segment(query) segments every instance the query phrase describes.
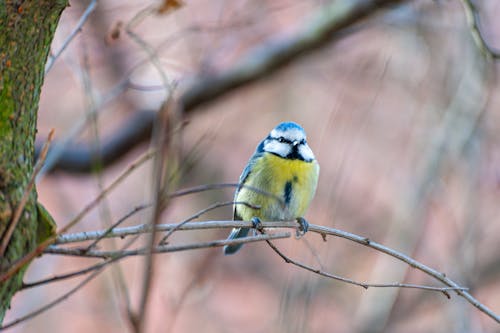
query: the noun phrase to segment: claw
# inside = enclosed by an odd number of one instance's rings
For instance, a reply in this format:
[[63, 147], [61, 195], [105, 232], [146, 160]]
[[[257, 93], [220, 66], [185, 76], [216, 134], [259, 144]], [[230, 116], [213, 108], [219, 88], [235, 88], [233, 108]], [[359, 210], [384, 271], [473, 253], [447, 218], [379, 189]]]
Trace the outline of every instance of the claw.
[[260, 219], [257, 217], [253, 217], [251, 220], [253, 227], [253, 228], [261, 233], [263, 233], [264, 230]]
[[302, 217], [298, 217], [296, 220], [299, 225], [299, 226], [296, 231], [296, 237], [299, 238], [301, 237], [308, 231], [309, 227], [309, 223]]

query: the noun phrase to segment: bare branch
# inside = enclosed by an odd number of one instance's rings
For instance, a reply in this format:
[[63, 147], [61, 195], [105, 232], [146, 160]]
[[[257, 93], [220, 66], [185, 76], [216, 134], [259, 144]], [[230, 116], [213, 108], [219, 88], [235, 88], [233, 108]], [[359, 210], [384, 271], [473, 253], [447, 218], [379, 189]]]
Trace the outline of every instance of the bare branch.
[[105, 232], [100, 236], [102, 237], [97, 237], [89, 246], [88, 244], [87, 250], [89, 250], [95, 247], [99, 241], [103, 239], [105, 237], [122, 223], [130, 217], [135, 214], [147, 208], [151, 207], [151, 205], [147, 204], [143, 204], [145, 205], [140, 205], [136, 207], [132, 210], [126, 214], [116, 222], [107, 228]]
[[94, 11], [96, 4], [97, 0], [92, 0], [89, 4], [84, 12], [80, 18], [76, 26], [68, 36], [63, 43], [60, 49], [54, 54], [49, 56], [45, 69], [45, 74], [49, 72], [52, 67], [57, 59], [67, 47], [69, 44], [81, 30], [83, 26], [92, 12]]
[[287, 256], [274, 245], [271, 241], [267, 240], [268, 245], [286, 262], [319, 275], [343, 282], [363, 287], [363, 288], [368, 289], [369, 287], [386, 288], [410, 288], [427, 290], [436, 291], [440, 291], [444, 293], [447, 298], [451, 298], [450, 297], [447, 291], [456, 290], [468, 290], [468, 288], [460, 287], [457, 288], [453, 287], [435, 287], [423, 285], [413, 284], [399, 283], [379, 284], [363, 282], [360, 282], [330, 273], [327, 272], [322, 269], [318, 269], [310, 266], [291, 258]]
[[[400, 252], [373, 241], [368, 238], [337, 229], [310, 224], [309, 231], [320, 234], [325, 239], [329, 235], [346, 239], [378, 251], [404, 262], [410, 266], [421, 271], [446, 285], [456, 292], [479, 310], [487, 315], [500, 324], [500, 316], [496, 314], [490, 309], [476, 299], [457, 283], [450, 279], [444, 274], [435, 270]], [[177, 224], [160, 224], [155, 226], [156, 231], [167, 231], [177, 227], [180, 230], [194, 230], [224, 228], [237, 227], [253, 227], [252, 222], [238, 221], [207, 221], [205, 222], [192, 222], [186, 223], [181, 226]], [[105, 231], [96, 231], [91, 233], [83, 233], [68, 235], [60, 235], [55, 243], [59, 244], [83, 241], [102, 237]], [[108, 233], [107, 237], [122, 237], [150, 232], [152, 227], [148, 225], [138, 225], [138, 226], [116, 229]], [[277, 221], [273, 222], [262, 222], [262, 228], [292, 228], [296, 229], [298, 226], [296, 222], [290, 222]], [[95, 256], [102, 257], [108, 257], [114, 253], [97, 252]], [[78, 255], [78, 250], [69, 250], [64, 254]], [[396, 284], [384, 286], [388, 287], [398, 287], [404, 284]], [[313, 268], [314, 273], [324, 272]], [[141, 250], [139, 251], [130, 255], [139, 255]], [[356, 283], [366, 288], [366, 284], [360, 283]], [[432, 286], [424, 289], [434, 290]], [[46, 251], [55, 251], [52, 247]], [[449, 289], [438, 289], [443, 292]], [[182, 246], [193, 246], [193, 244]], [[162, 247], [158, 247], [157, 250], [162, 249]], [[333, 275], [327, 277], [335, 278]], [[325, 273], [320, 275], [328, 276]], [[339, 277], [339, 280], [345, 279]], [[377, 286], [374, 284], [368, 286]]]
[[75, 256], [81, 257], [98, 258], [106, 259], [121, 256], [136, 256], [145, 255], [151, 252], [152, 254], [174, 252], [215, 247], [220, 247], [226, 245], [230, 245], [276, 239], [289, 238], [292, 233], [286, 232], [284, 233], [279, 233], [253, 236], [231, 240], [226, 239], [180, 245], [167, 245], [155, 246], [150, 249], [148, 247], [132, 250], [104, 251], [94, 250], [84, 251], [84, 249], [76, 248], [63, 248], [55, 246], [50, 246], [43, 252], [49, 254], [55, 254]]
[[343, 1], [335, 1], [328, 5], [322, 7], [297, 31], [286, 36], [273, 36], [266, 42], [254, 48], [245, 55], [242, 60], [231, 68], [220, 73], [197, 77], [194, 82], [182, 95], [180, 100], [185, 110], [190, 110], [206, 102], [212, 101], [239, 87], [262, 78], [322, 46], [333, 39], [339, 37], [339, 33], [344, 29], [350, 27], [375, 13], [380, 9], [403, 2], [399, 0], [377, 0], [373, 1], [363, 0], [347, 0]]
[[[181, 95], [179, 100], [184, 111], [191, 111], [199, 105], [211, 101], [244, 85], [253, 82], [274, 72], [288, 64], [299, 59], [335, 39], [339, 39], [347, 29], [376, 13], [378, 9], [404, 2], [403, 0], [345, 0], [332, 2], [332, 4], [322, 7], [295, 33], [284, 36], [280, 35], [271, 37], [268, 41], [251, 50], [233, 67], [217, 74], [208, 75], [204, 73], [193, 79], [192, 83]], [[88, 157], [92, 151], [83, 146], [78, 147], [74, 152], [72, 148], [67, 148], [70, 142], [67, 138], [56, 145], [50, 155], [47, 165], [42, 171], [42, 174], [56, 167], [64, 170], [80, 172], [88, 172], [91, 159], [81, 157]], [[140, 123], [143, 127], [136, 130], [118, 131], [112, 142], [103, 148], [112, 148], [117, 147], [121, 150], [111, 149], [103, 149], [102, 154], [98, 151], [105, 165], [112, 163], [122, 154], [134, 146], [126, 142], [134, 142], [146, 138], [151, 131], [153, 119], [149, 113], [140, 114], [145, 117]], [[141, 61], [136, 67], [149, 61], [154, 65], [162, 80], [161, 88], [171, 92], [175, 84], [169, 84], [168, 80], [159, 63], [156, 50], [142, 40], [132, 29], [157, 8], [153, 7], [148, 7], [139, 13], [127, 25], [126, 29], [127, 33], [145, 52], [148, 56], [147, 60]], [[136, 88], [128, 78], [116, 86], [109, 95], [108, 101], [128, 87]], [[68, 39], [68, 43], [79, 30], [93, 9], [94, 0], [88, 7], [74, 31]], [[75, 125], [68, 138], [72, 137], [79, 131], [86, 121], [84, 120]], [[52, 57], [49, 61], [48, 69], [53, 65]], [[200, 28], [195, 26], [188, 30], [195, 30]], [[63, 161], [59, 164], [58, 160], [63, 157]]]
[[69, 291], [57, 298], [51, 302], [28, 314], [24, 316], [14, 320], [1, 326], [0, 325], [0, 330], [4, 330], [12, 327], [20, 323], [33, 318], [42, 313], [50, 309], [65, 300], [79, 290], [85, 285], [89, 282], [95, 277], [102, 271], [102, 267], [95, 271], [90, 275], [83, 280], [77, 285]]
[[[102, 200], [105, 196], [134, 170], [153, 156], [154, 152], [149, 152], [141, 157], [133, 163], [116, 179], [92, 201], [75, 217], [57, 232], [58, 234], [62, 234], [78, 223], [84, 216]], [[56, 240], [56, 235], [48, 238], [37, 246], [34, 250], [30, 252], [18, 260], [5, 271], [0, 273], [0, 283], [5, 281], [20, 270], [20, 269], [34, 258], [42, 253], [45, 248]]]
[[177, 228], [173, 228], [169, 230], [165, 236], [161, 239], [159, 243], [160, 245], [164, 245], [171, 234], [172, 234], [177, 230], [183, 225], [193, 220], [198, 218], [202, 215], [214, 209], [230, 205], [244, 205], [251, 208], [255, 209], [259, 209], [259, 207], [250, 204], [246, 202], [242, 202], [226, 201], [228, 202], [216, 203], [215, 203], [207, 207], [192, 215], [183, 221], [179, 223]]
[[[162, 212], [168, 204], [168, 200], [162, 200], [162, 194], [169, 191], [171, 180], [169, 176], [169, 172], [174, 164], [171, 151], [172, 147], [174, 114], [177, 111], [170, 92], [160, 109], [157, 123], [154, 128], [153, 144], [157, 153], [154, 157], [152, 174], [153, 184], [151, 191], [153, 200], [152, 211], [149, 221], [152, 231], [147, 236], [147, 247], [143, 249], [145, 254], [142, 284], [138, 311], [136, 314], [131, 311], [129, 313], [129, 319], [136, 332], [143, 332], [145, 325], [149, 297], [153, 276], [154, 263], [153, 258], [153, 254], [155, 250], [156, 233], [155, 226], [160, 223], [160, 216]], [[157, 58], [151, 55], [152, 62]]]

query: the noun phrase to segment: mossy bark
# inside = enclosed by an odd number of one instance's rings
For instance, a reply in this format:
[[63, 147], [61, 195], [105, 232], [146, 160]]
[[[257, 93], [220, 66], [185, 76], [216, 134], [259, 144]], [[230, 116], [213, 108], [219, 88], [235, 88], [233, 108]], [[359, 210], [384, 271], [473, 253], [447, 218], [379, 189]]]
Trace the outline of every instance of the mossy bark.
[[[34, 157], [34, 144], [39, 97], [44, 76], [44, 69], [54, 32], [62, 11], [67, 6], [67, 0], [27, 0], [0, 0], [0, 238], [4, 237], [14, 211], [23, 195], [33, 171]], [[4, 254], [0, 259], [0, 272], [4, 272], [14, 262], [36, 247], [37, 218], [36, 199], [36, 190], [33, 190]], [[22, 284], [22, 278], [25, 268], [0, 285], [0, 322], [2, 322], [12, 297]]]

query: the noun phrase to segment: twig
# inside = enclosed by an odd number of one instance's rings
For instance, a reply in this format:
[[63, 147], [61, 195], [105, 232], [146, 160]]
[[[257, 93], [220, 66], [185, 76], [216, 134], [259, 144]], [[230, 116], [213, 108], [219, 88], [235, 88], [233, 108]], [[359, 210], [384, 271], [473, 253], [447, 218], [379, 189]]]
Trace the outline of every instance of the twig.
[[95, 247], [99, 241], [106, 237], [114, 229], [119, 225], [132, 216], [141, 211], [147, 208], [151, 207], [151, 205], [149, 204], [144, 204], [136, 207], [132, 210], [126, 214], [116, 222], [107, 228], [103, 234], [99, 237], [96, 238], [92, 243], [88, 245], [87, 250], [87, 251]]
[[500, 50], [492, 47], [485, 39], [484, 34], [481, 27], [481, 20], [479, 12], [477, 5], [474, 0], [462, 0], [466, 18], [471, 31], [472, 36], [477, 46], [482, 53], [488, 57], [495, 59], [500, 59]]
[[[154, 128], [153, 137], [153, 142], [156, 152], [153, 163], [152, 181], [153, 180], [152, 193], [153, 199], [152, 212], [149, 223], [151, 226], [152, 232], [148, 234], [144, 263], [144, 268], [138, 313], [129, 312], [129, 319], [134, 328], [137, 333], [143, 332], [145, 325], [148, 303], [153, 275], [154, 262], [153, 261], [153, 253], [156, 236], [155, 226], [160, 223], [160, 216], [168, 201], [162, 202], [162, 195], [168, 188], [169, 182], [167, 169], [172, 164], [168, 155], [168, 151], [171, 147], [172, 132], [170, 131], [173, 126], [169, 126], [172, 121], [172, 117], [174, 105], [170, 92], [163, 104], [159, 112], [158, 121]], [[166, 165], [166, 159], [170, 161]]]
[[280, 197], [276, 195], [271, 193], [255, 187], [237, 183], [218, 183], [214, 184], [207, 184], [193, 187], [185, 189], [178, 190], [172, 193], [169, 193], [168, 196], [172, 198], [198, 193], [210, 190], [229, 188], [236, 188], [241, 187], [249, 190], [256, 193], [264, 195], [275, 200], [282, 205], [286, 205], [285, 204], [284, 200]]
[[[142, 255], [147, 253], [150, 250], [146, 248], [141, 250], [127, 251], [126, 250], [118, 251], [116, 256], [111, 257], [107, 261], [81, 271], [73, 273], [75, 275], [81, 275], [83, 271], [88, 272], [94, 270], [93, 273], [64, 295], [32, 312], [27, 315], [17, 319], [0, 327], [0, 331], [16, 325], [24, 321], [32, 318], [46, 311], [66, 299], [86, 284], [101, 272], [105, 266], [132, 255]], [[178, 246], [167, 246], [154, 248], [155, 253], [159, 253], [181, 251], [204, 248], [215, 247], [221, 247], [225, 245], [234, 244], [256, 242], [291, 237], [291, 233], [287, 232], [268, 235], [260, 235], [232, 240], [221, 240], [195, 244]], [[52, 282], [48, 279], [42, 283]]]
[[81, 30], [83, 26], [92, 12], [93, 12], [96, 6], [97, 0], [92, 0], [89, 4], [84, 12], [80, 18], [76, 26], [68, 36], [63, 43], [61, 47], [54, 55], [50, 55], [47, 62], [45, 69], [45, 74], [47, 74], [50, 70], [54, 64], [56, 60], [62, 53], [66, 49], [69, 44]]
[[[108, 232], [108, 230], [84, 232], [69, 234], [63, 234], [59, 235], [53, 245], [58, 245], [93, 240], [99, 238], [106, 238], [117, 237], [122, 238], [127, 236], [147, 233], [151, 232], [152, 227], [148, 224], [142, 224], [133, 226], [120, 228], [116, 228]], [[178, 227], [178, 223], [170, 224], [159, 224], [155, 226], [157, 232], [169, 231], [175, 228], [179, 230], [191, 230], [214, 229], [221, 228], [244, 227], [252, 227], [252, 223], [243, 221], [204, 221], [200, 222], [190, 222]], [[295, 227], [295, 223], [283, 222], [277, 224], [265, 222], [262, 223], [266, 227]]]
[[76, 224], [92, 209], [112, 190], [126, 178], [131, 173], [141, 165], [145, 162], [149, 160], [156, 153], [153, 151], [145, 154], [134, 162], [120, 175], [109, 185], [93, 200], [83, 209], [69, 222], [62, 228], [58, 232], [58, 234], [62, 234], [68, 230]]
[[[441, 273], [427, 266], [404, 254], [364, 237], [337, 229], [310, 224], [309, 227], [309, 232], [314, 232], [320, 234], [325, 240], [327, 235], [343, 238], [373, 249], [386, 254], [403, 262], [414, 268], [419, 270], [441, 282], [454, 290], [479, 310], [487, 315], [500, 324], [500, 316], [496, 314], [486, 306], [478, 301], [461, 286]], [[210, 221], [206, 222], [190, 222], [185, 224], [180, 227], [176, 224], [162, 224], [156, 226], [157, 231], [166, 231], [176, 227], [180, 230], [194, 230], [239, 227], [253, 227], [252, 223], [243, 221]], [[103, 231], [97, 231], [92, 233], [82, 233], [70, 235], [59, 235], [57, 244], [83, 241], [102, 236]], [[140, 225], [138, 226], [116, 229], [109, 233], [107, 237], [123, 237], [129, 235], [133, 235], [150, 232], [150, 227], [146, 225]], [[296, 222], [290, 222], [277, 221], [273, 222], [262, 222], [262, 228], [297, 228]]]
[[291, 258], [287, 256], [274, 245], [271, 241], [267, 240], [268, 245], [286, 262], [319, 275], [343, 282], [363, 287], [364, 289], [368, 289], [369, 287], [386, 288], [410, 288], [427, 290], [436, 291], [440, 291], [444, 293], [447, 298], [450, 298], [448, 291], [459, 290], [468, 290], [468, 288], [462, 287], [436, 287], [416, 284], [396, 283], [380, 284], [361, 282], [350, 279], [333, 274], [327, 272], [322, 269], [318, 269], [310, 266]]
[[137, 45], [143, 49], [148, 56], [148, 59], [158, 72], [160, 76], [162, 81], [163, 87], [169, 95], [171, 95], [174, 87], [171, 83], [161, 65], [156, 52], [152, 46], [142, 39], [139, 35], [135, 33], [132, 29], [141, 23], [146, 17], [155, 12], [155, 6], [152, 5], [140, 11], [129, 21], [125, 27], [125, 31], [129, 36]]
[[73, 288], [66, 293], [49, 303], [30, 313], [26, 315], [1, 326], [0, 325], [0, 330], [4, 330], [12, 327], [22, 322], [30, 319], [46, 311], [65, 300], [70, 296], [80, 289], [89, 282], [95, 277], [102, 271], [103, 267], [95, 271], [90, 275]]
[[220, 203], [218, 202], [211, 205], [206, 208], [201, 210], [182, 221], [177, 225], [179, 227], [170, 229], [164, 237], [160, 240], [159, 245], [165, 245], [166, 241], [170, 236], [172, 234], [181, 227], [185, 224], [193, 220], [198, 218], [204, 214], [212, 210], [222, 207], [230, 205], [244, 205], [250, 208], [259, 209], [260, 207], [252, 205], [246, 202], [241, 202], [228, 201]]
[[[64, 139], [56, 140], [51, 146], [49, 153], [52, 159], [50, 167], [44, 166], [45, 172], [51, 172], [57, 170], [64, 170], [65, 172], [80, 173], [90, 173], [95, 163], [96, 159], [100, 160], [101, 168], [106, 168], [114, 163], [133, 149], [146, 141], [150, 140], [152, 129], [156, 118], [157, 112], [152, 110], [146, 111], [145, 110], [136, 112], [125, 120], [117, 130], [103, 138], [98, 147], [89, 143], [75, 143]], [[95, 103], [94, 107], [85, 117], [83, 122], [75, 122], [81, 125], [77, 126], [79, 131], [89, 121], [93, 118], [97, 118], [99, 114], [98, 109], [102, 103]], [[68, 138], [72, 139], [78, 132], [69, 130], [70, 134]], [[38, 143], [35, 148], [37, 153], [40, 149]]]
[[292, 236], [290, 232], [282, 232], [280, 233], [252, 236], [233, 240], [215, 240], [211, 241], [180, 245], [172, 245], [154, 246], [151, 250], [147, 247], [133, 250], [119, 251], [101, 251], [97, 250], [83, 251], [83, 249], [75, 248], [63, 248], [55, 246], [50, 246], [43, 252], [49, 254], [53, 254], [74, 256], [92, 258], [99, 258], [106, 259], [121, 256], [135, 256], [146, 255], [150, 252], [153, 254], [162, 253], [175, 252], [213, 247], [220, 247], [225, 245], [242, 244], [267, 240], [288, 238]]
[[[100, 263], [88, 267], [84, 269], [69, 273], [65, 274], [57, 275], [50, 278], [42, 279], [34, 282], [24, 283], [21, 289], [26, 289], [49, 283], [55, 282], [66, 279], [75, 277], [86, 274], [102, 267], [111, 263], [110, 260], [114, 261], [120, 259], [124, 258], [126, 256], [121, 256], [119, 255]], [[242, 238], [237, 240], [242, 240], [243, 242], [247, 242], [247, 240]], [[158, 231], [162, 230], [158, 227]], [[176, 225], [171, 225], [174, 227]], [[170, 229], [171, 230], [174, 228]]]
[[[105, 196], [134, 170], [150, 158], [154, 152], [149, 152], [141, 157], [133, 163], [114, 181], [92, 201], [74, 218], [56, 233], [59, 235], [65, 232], [75, 225], [93, 208], [102, 200]], [[10, 278], [13, 274], [17, 273], [22, 267], [37, 256], [41, 254], [45, 248], [56, 240], [57, 236], [53, 236], [48, 238], [37, 246], [34, 250], [30, 252], [17, 261], [4, 272], [1, 273], [0, 278], [0, 283], [5, 281]]]
[[[20, 323], [24, 321], [32, 318], [48, 310], [54, 306], [58, 304], [67, 298], [78, 290], [100, 273], [106, 265], [110, 264], [117, 261], [124, 257], [116, 257], [108, 260], [93, 267], [88, 268], [79, 272], [75, 272], [74, 276], [83, 274], [82, 271], [89, 272], [94, 272], [86, 278], [75, 287], [55, 300], [20, 318], [4, 326], [0, 326], [0, 330], [11, 327]], [[128, 241], [121, 249], [125, 250], [134, 242], [136, 238]]]
[[49, 278], [42, 279], [32, 282], [23, 282], [23, 283], [20, 289], [21, 290], [32, 288], [42, 285], [60, 281], [86, 274], [94, 271], [100, 269], [100, 268], [109, 264], [111, 260], [107, 260], [109, 261], [101, 262], [98, 264], [89, 266], [87, 268], [72, 272], [69, 273], [56, 275]]
[[0, 247], [0, 258], [3, 257], [11, 238], [14, 231], [20, 219], [22, 213], [29, 198], [32, 193], [32, 190], [35, 183], [36, 178], [42, 167], [46, 158], [48, 150], [54, 134], [53, 128], [49, 133], [47, 141], [44, 145], [42, 149], [40, 157], [34, 167], [34, 170], [28, 183], [24, 191], [20, 201], [15, 210], [13, 216], [5, 233], [1, 240]]
[[496, 314], [490, 309], [488, 307], [481, 303], [466, 291], [460, 289], [461, 287], [454, 281], [446, 277], [446, 275], [435, 270], [417, 261], [406, 255], [378, 243], [374, 242], [367, 238], [346, 232], [330, 228], [320, 226], [310, 225], [309, 231], [314, 231], [323, 234], [327, 234], [351, 240], [355, 242], [377, 250], [406, 263], [412, 267], [417, 269], [451, 287], [456, 288], [456, 293], [464, 298], [479, 310], [487, 315], [500, 324], [500, 316]]

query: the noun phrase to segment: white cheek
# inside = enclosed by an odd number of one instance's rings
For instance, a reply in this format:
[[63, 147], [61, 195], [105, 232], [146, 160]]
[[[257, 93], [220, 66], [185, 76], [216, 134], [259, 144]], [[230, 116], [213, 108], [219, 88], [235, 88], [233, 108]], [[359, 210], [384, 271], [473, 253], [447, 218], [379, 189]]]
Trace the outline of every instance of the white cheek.
[[290, 147], [289, 145], [285, 143], [281, 143], [275, 140], [267, 141], [264, 145], [264, 150], [268, 152], [274, 153], [280, 156], [285, 157], [290, 153]]
[[313, 152], [307, 144], [303, 144], [299, 146], [299, 153], [306, 161], [310, 161], [315, 159]]

